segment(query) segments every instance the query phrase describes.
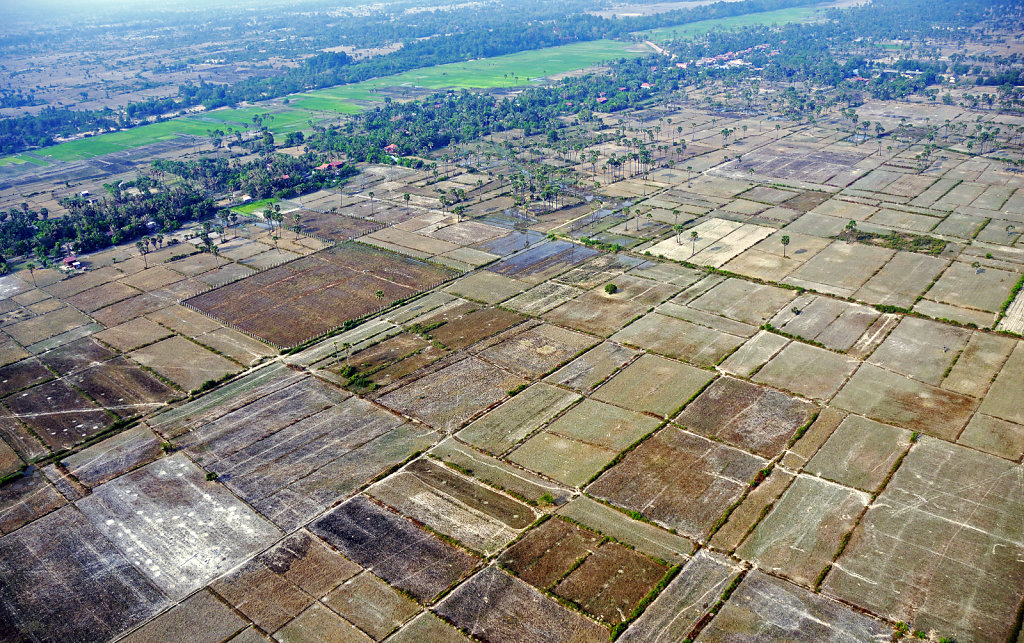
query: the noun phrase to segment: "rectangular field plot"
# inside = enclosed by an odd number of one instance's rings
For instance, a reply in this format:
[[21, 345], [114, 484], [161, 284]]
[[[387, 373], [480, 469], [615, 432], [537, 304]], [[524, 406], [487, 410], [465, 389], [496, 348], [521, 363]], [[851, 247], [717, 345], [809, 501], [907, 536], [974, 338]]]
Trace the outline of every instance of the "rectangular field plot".
[[855, 415], [848, 415], [836, 429], [820, 449], [805, 466], [805, 470], [833, 481], [870, 492], [877, 491], [896, 462], [910, 446], [910, 432]]
[[844, 536], [852, 530], [858, 517], [869, 501], [869, 495], [815, 477], [800, 475], [775, 504], [771, 511], [735, 552], [738, 557], [755, 563], [758, 567], [789, 578], [805, 586], [813, 586], [820, 573], [831, 561]]
[[948, 439], [955, 439], [978, 405], [977, 400], [916, 381], [866, 363], [861, 367], [833, 400], [832, 404], [837, 407], [865, 415], [878, 421]]
[[869, 358], [870, 362], [892, 371], [909, 376], [932, 385], [939, 385], [953, 361], [970, 339], [972, 332], [949, 325], [906, 316]]
[[460, 476], [444, 466], [428, 460], [416, 460], [397, 473], [370, 487], [366, 493], [409, 517], [486, 555], [493, 555], [536, 519], [535, 514], [527, 505]]
[[771, 458], [778, 455], [798, 429], [810, 421], [817, 409], [810, 403], [774, 390], [729, 377], [725, 377], [716, 381], [699, 396], [676, 418], [675, 422], [697, 433], [730, 443], [766, 458]]
[[818, 342], [828, 348], [845, 351], [853, 347], [880, 315], [877, 311], [867, 306], [819, 296], [806, 294], [797, 298], [791, 308], [783, 310], [771, 320], [771, 324], [787, 333]]
[[[324, 213], [307, 210], [297, 212], [301, 217], [300, 230], [304, 233], [335, 241], [347, 241], [373, 232], [380, 229], [383, 225], [375, 221], [357, 218], [329, 212]], [[289, 219], [295, 214], [290, 212]]]
[[575, 569], [553, 589], [556, 594], [581, 606], [586, 612], [611, 625], [615, 625], [626, 619], [643, 597], [650, 592], [667, 571], [668, 567], [618, 543], [606, 542], [596, 549]]
[[129, 554], [129, 559], [158, 587], [171, 597], [182, 598], [279, 538], [281, 533], [219, 485], [206, 481], [204, 472], [183, 455], [179, 454], [152, 463], [141, 469], [98, 487], [77, 505], [100, 531]]
[[858, 361], [821, 348], [799, 342], [792, 342], [766, 364], [754, 377], [754, 381], [790, 391], [809, 398], [827, 400], [842, 386], [858, 365]]
[[611, 339], [615, 341], [635, 346], [685, 361], [698, 366], [711, 367], [715, 365], [744, 342], [744, 338], [722, 332], [654, 312], [646, 315], [617, 333]]
[[167, 604], [167, 600], [79, 511], [67, 506], [0, 540], [0, 629], [5, 640], [16, 641], [42, 640], [65, 641], [107, 640], [115, 638], [154, 615]]
[[876, 274], [854, 293], [854, 298], [871, 304], [884, 305], [892, 305], [905, 308], [911, 308], [919, 295], [923, 293], [945, 267], [946, 260], [921, 254], [906, 252], [897, 252], [895, 256]]
[[632, 511], [636, 511], [661, 524], [678, 530], [691, 538], [703, 539], [720, 516], [744, 491], [757, 472], [767, 462], [761, 458], [670, 426], [644, 442], [587, 488], [591, 494]]
[[325, 540], [349, 559], [370, 570], [377, 576], [421, 601], [428, 602], [470, 572], [476, 564], [476, 558], [420, 529], [408, 520], [396, 515], [363, 496], [356, 496], [313, 523], [309, 530]]
[[359, 398], [347, 397], [312, 377], [272, 393], [180, 438], [177, 442], [209, 471], [216, 471], [227, 486], [277, 524], [288, 530], [294, 529], [385, 470], [407, 458], [410, 454], [434, 444], [435, 438], [432, 432], [406, 424], [401, 418]]
[[780, 310], [787, 306], [796, 297], [796, 293], [790, 290], [748, 282], [740, 279], [727, 279], [688, 304], [692, 308], [713, 314], [719, 315], [745, 323], [758, 326], [769, 320]]
[[118, 357], [79, 372], [67, 378], [73, 385], [109, 410], [121, 417], [127, 417], [152, 411], [177, 395], [176, 391], [153, 375], [126, 358]]
[[713, 217], [691, 229], [699, 234], [695, 242], [688, 238], [679, 241], [675, 235], [648, 248], [652, 255], [666, 257], [670, 259], [687, 261], [695, 264], [719, 267], [773, 233], [775, 229], [751, 224], [742, 224]]
[[323, 602], [361, 630], [369, 634], [376, 641], [384, 638], [420, 611], [420, 607], [411, 599], [400, 594], [368, 572], [363, 572], [339, 587], [324, 598]]
[[561, 605], [525, 583], [493, 567], [488, 567], [459, 587], [439, 604], [436, 612], [480, 639], [516, 643], [600, 643], [608, 640], [608, 630]]
[[139, 349], [127, 355], [147, 368], [151, 368], [186, 391], [198, 389], [206, 381], [217, 380], [226, 375], [243, 370], [238, 365], [180, 336], [172, 337]]
[[459, 439], [496, 454], [504, 453], [569, 405], [579, 399], [578, 395], [544, 383], [537, 383], [521, 392], [469, 425], [458, 434]]
[[70, 447], [104, 430], [113, 423], [115, 417], [101, 409], [63, 380], [53, 380], [6, 398], [4, 403], [14, 416], [27, 426], [53, 450]]
[[566, 386], [581, 393], [586, 393], [602, 382], [619, 368], [635, 357], [637, 353], [631, 349], [608, 342], [604, 342], [585, 353], [546, 378], [545, 381]]
[[538, 589], [549, 589], [572, 571], [575, 565], [598, 548], [605, 539], [602, 535], [564, 520], [550, 519], [528, 532], [498, 557], [499, 564]]
[[961, 261], [956, 261], [946, 270], [925, 296], [929, 300], [958, 307], [988, 312], [996, 312], [1020, 276], [1008, 271], [991, 268], [975, 267]]
[[603, 503], [594, 500], [586, 496], [579, 496], [558, 510], [559, 514], [652, 557], [674, 564], [685, 563], [694, 549], [694, 544], [689, 539], [645, 522], [639, 521]]
[[685, 639], [691, 630], [710, 608], [714, 599], [720, 596], [741, 570], [726, 558], [701, 550], [685, 565], [676, 577], [638, 619], [630, 626], [619, 640], [628, 643], [645, 643], [649, 641], [673, 641]]
[[[200, 311], [279, 346], [291, 346], [340, 326], [346, 321], [363, 317], [386, 305], [427, 289], [454, 276], [455, 272], [403, 256], [353, 243], [345, 243], [290, 262], [190, 299], [188, 303]], [[384, 293], [380, 299], [375, 295], [378, 291]]]
[[378, 399], [382, 405], [412, 416], [435, 428], [453, 432], [480, 411], [506, 398], [508, 391], [526, 383], [522, 378], [474, 357], [468, 357], [388, 393]]
[[869, 509], [823, 585], [823, 591], [894, 621], [906, 621], [914, 630], [936, 630], [956, 640], [1007, 641], [1017, 624], [1016, 610], [1024, 596], [1024, 541], [1020, 527], [1024, 514], [1024, 497], [1020, 492], [1021, 465], [926, 437], [915, 445], [882, 494]]
[[849, 297], [856, 291], [896, 253], [892, 250], [860, 244], [852, 244], [836, 241], [813, 257], [782, 281], [789, 284], [831, 294]]
[[648, 354], [642, 356], [616, 375], [595, 392], [593, 398], [638, 411], [652, 413], [668, 418], [714, 377], [713, 373], [658, 356]]
[[511, 371], [530, 378], [535, 378], [549, 372], [575, 355], [597, 343], [596, 338], [547, 324], [542, 324], [513, 336], [483, 351], [481, 355], [490, 361]]
[[746, 577], [718, 615], [695, 640], [700, 643], [728, 640], [761, 641], [783, 640], [801, 643], [838, 643], [850, 641], [885, 643], [893, 638], [893, 630], [885, 624], [846, 606], [753, 569]]
[[498, 262], [488, 267], [487, 270], [533, 284], [538, 284], [573, 267], [599, 254], [596, 250], [565, 241], [550, 241], [534, 245], [533, 247], [515, 256]]

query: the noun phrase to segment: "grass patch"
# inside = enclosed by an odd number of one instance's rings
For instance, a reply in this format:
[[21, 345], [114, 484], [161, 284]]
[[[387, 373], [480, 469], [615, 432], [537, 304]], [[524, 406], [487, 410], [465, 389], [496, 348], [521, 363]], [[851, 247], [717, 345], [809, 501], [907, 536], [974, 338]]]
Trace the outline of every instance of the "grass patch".
[[674, 39], [697, 37], [713, 31], [730, 30], [753, 26], [774, 25], [796, 22], [807, 22], [824, 18], [825, 5], [821, 5], [814, 7], [797, 7], [701, 21], [637, 33], [643, 37], [656, 42], [663, 42]]
[[374, 93], [382, 89], [398, 89], [402, 87], [434, 89], [450, 88], [483, 89], [517, 86], [537, 82], [543, 77], [581, 69], [613, 59], [639, 56], [639, 52], [631, 52], [629, 43], [607, 40], [599, 40], [515, 53], [507, 55], [412, 70], [395, 75], [343, 86], [308, 92], [295, 97], [290, 104], [299, 108], [350, 113], [361, 111], [364, 102], [376, 102], [382, 98]]
[[272, 205], [279, 202], [280, 200], [276, 198], [269, 198], [256, 201], [252, 201], [240, 206], [233, 207], [232, 210], [242, 215], [251, 216], [261, 215], [267, 205]]

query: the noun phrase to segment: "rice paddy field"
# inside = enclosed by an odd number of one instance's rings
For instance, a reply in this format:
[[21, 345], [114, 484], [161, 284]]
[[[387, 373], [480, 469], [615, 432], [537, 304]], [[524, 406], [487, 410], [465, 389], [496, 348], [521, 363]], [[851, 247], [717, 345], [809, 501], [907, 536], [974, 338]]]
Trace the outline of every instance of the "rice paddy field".
[[[201, 223], [181, 230], [145, 256], [130, 244], [79, 257], [89, 270], [17, 269], [0, 280], [0, 631], [15, 640], [383, 641], [800, 641], [1020, 641], [1024, 601], [1024, 443], [1022, 302], [1024, 177], [1001, 158], [943, 148], [929, 165], [918, 158], [926, 138], [893, 153], [848, 139], [843, 116], [825, 114], [811, 125], [690, 105], [645, 106], [596, 117], [637, 136], [658, 119], [687, 124], [687, 169], [657, 148], [655, 172], [614, 177], [558, 157], [543, 134], [507, 141], [591, 184], [601, 208], [580, 201], [518, 209], [498, 176], [532, 161], [483, 154], [445, 171], [361, 164], [344, 193], [332, 187], [279, 204], [309, 229], [271, 231], [245, 224], [212, 233], [217, 255], [192, 245]], [[439, 86], [503, 85], [507, 73], [529, 80], [557, 68], [541, 51], [500, 62], [478, 61], [401, 79]], [[1022, 117], [937, 105], [874, 101], [860, 108], [873, 121], [1024, 123]], [[564, 49], [566, 67], [622, 53], [591, 42], [592, 49]], [[338, 89], [295, 98], [326, 106], [361, 100]], [[436, 190], [465, 190], [466, 214], [443, 210]], [[628, 148], [596, 136], [589, 147], [601, 161]], [[204, 122], [241, 123], [254, 112], [224, 110]], [[599, 133], [584, 124], [564, 128], [582, 141]], [[900, 245], [925, 232], [941, 244]], [[239, 207], [256, 218], [270, 200]], [[731, 87], [701, 89], [722, 101]], [[737, 131], [726, 149], [722, 126]]]
[[208, 131], [231, 127], [239, 131], [251, 127], [254, 114], [273, 116], [264, 123], [273, 134], [282, 135], [308, 127], [308, 120], [322, 120], [326, 112], [350, 114], [364, 110], [367, 105], [383, 99], [374, 94], [381, 89], [422, 88], [430, 89], [453, 88], [472, 88], [483, 89], [518, 86], [541, 82], [546, 77], [586, 68], [609, 60], [640, 55], [645, 47], [637, 48], [618, 41], [600, 40], [432, 67], [348, 85], [290, 96], [286, 106], [277, 101], [269, 107], [226, 108], [58, 144], [33, 153], [0, 157], [0, 165], [23, 163], [45, 164], [48, 160], [67, 161], [86, 159], [187, 136], [208, 137]]

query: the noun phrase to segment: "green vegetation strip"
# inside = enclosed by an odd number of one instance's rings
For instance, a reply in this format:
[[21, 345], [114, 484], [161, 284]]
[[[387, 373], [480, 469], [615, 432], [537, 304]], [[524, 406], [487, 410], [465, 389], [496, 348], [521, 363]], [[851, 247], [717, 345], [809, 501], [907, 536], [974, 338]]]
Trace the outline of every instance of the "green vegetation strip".
[[639, 56], [642, 51], [629, 51], [637, 48], [627, 43], [608, 40], [597, 40], [494, 57], [413, 70], [399, 74], [348, 85], [305, 93], [291, 99], [290, 105], [313, 110], [327, 110], [346, 113], [362, 110], [364, 103], [381, 100], [375, 93], [384, 89], [418, 88], [435, 89], [451, 88], [460, 89], [485, 89], [518, 86], [538, 81], [543, 77], [574, 71], [615, 59]]
[[[211, 130], [243, 130], [251, 126], [253, 116], [270, 114], [272, 119], [264, 118], [264, 124], [275, 136], [306, 128], [310, 120], [321, 120], [325, 112], [355, 113], [382, 99], [376, 92], [385, 88], [415, 87], [428, 89], [459, 88], [487, 89], [523, 85], [539, 81], [542, 77], [574, 71], [607, 61], [642, 55], [642, 50], [629, 43], [607, 40], [598, 40], [414, 70], [395, 75], [289, 97], [285, 106], [270, 105], [236, 109], [226, 108], [59, 144], [35, 153], [59, 161], [83, 160], [105, 154], [132, 149], [186, 135], [206, 137]], [[44, 161], [21, 154], [0, 158], [0, 165], [28, 162], [42, 165]]]
[[702, 21], [670, 27], [666, 27], [639, 33], [642, 37], [657, 42], [663, 42], [680, 38], [690, 38], [719, 30], [730, 30], [753, 26], [776, 25], [799, 22], [806, 22], [824, 18], [825, 5], [816, 7], [797, 7], [742, 15]]

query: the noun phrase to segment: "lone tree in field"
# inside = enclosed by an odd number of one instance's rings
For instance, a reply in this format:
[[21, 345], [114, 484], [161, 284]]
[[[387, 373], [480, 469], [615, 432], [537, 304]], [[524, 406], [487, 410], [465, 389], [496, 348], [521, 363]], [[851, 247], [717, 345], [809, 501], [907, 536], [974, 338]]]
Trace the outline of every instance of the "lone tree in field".
[[695, 253], [695, 244], [698, 238], [698, 234], [696, 230], [691, 230], [690, 235], [692, 244], [691, 251], [691, 258]]
[[135, 244], [140, 254], [144, 259], [144, 265], [148, 270], [148, 260], [146, 256], [148, 252], [148, 243], [143, 243], [143, 241], [136, 241]]
[[32, 262], [28, 262], [26, 265], [26, 269], [30, 272], [30, 276], [32, 280], [34, 288], [36, 285], [34, 278], [34, 270], [36, 269], [36, 265]]
[[370, 200], [371, 218], [373, 215], [373, 201], [375, 194], [372, 190], [368, 193]]
[[406, 206], [407, 214], [409, 213], [409, 204], [411, 197], [412, 196], [408, 193], [404, 193], [403, 198], [405, 202]]
[[384, 296], [384, 292], [381, 290], [377, 290], [375, 294], [375, 296], [378, 302], [379, 307], [382, 307], [381, 301], [382, 302]]
[[790, 241], [790, 237], [787, 235], [783, 235], [780, 240], [783, 247], [784, 257], [785, 259], [786, 257], [786, 247], [789, 245]]
[[678, 222], [679, 210], [677, 209], [673, 209], [672, 212], [674, 219], [673, 225], [678, 227]]

